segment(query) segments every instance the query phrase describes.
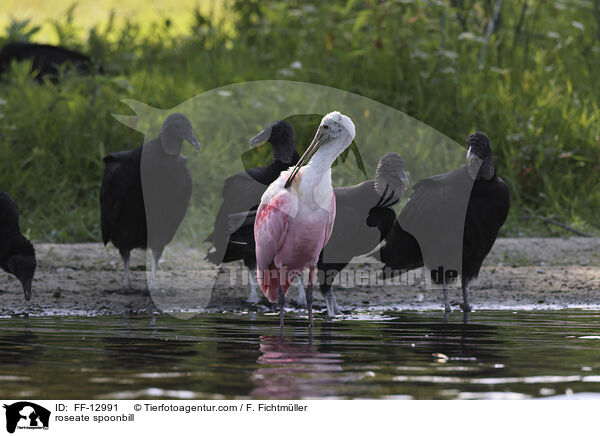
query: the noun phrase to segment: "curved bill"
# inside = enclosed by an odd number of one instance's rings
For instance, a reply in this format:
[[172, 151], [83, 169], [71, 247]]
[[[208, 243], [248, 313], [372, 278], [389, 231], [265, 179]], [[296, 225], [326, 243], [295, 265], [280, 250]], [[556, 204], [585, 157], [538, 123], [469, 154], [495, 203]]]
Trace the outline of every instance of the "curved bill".
[[467, 170], [472, 179], [476, 179], [477, 175], [482, 164], [482, 160], [476, 155], [472, 152], [470, 146], [467, 153]]
[[286, 189], [289, 188], [300, 168], [306, 164], [323, 144], [327, 142], [328, 136], [323, 133], [322, 131], [318, 130], [313, 140], [293, 169], [291, 174], [286, 182], [284, 186]]
[[259, 145], [268, 141], [270, 137], [272, 128], [272, 124], [264, 129], [259, 133], [257, 135], [250, 139], [249, 144], [251, 146], [255, 146]]
[[194, 134], [192, 133], [190, 137], [186, 138], [185, 138], [192, 146], [198, 150], [200, 149], [200, 144], [198, 140]]
[[24, 296], [25, 300], [28, 301], [31, 299], [32, 291], [32, 279], [28, 278], [29, 279], [25, 279], [21, 280], [22, 288], [23, 286]]

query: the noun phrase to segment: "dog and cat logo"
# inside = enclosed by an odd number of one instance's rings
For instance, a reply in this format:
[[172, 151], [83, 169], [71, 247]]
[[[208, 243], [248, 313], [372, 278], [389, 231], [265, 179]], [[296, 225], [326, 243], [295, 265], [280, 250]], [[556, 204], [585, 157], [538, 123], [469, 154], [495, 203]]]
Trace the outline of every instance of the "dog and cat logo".
[[30, 430], [41, 429], [48, 430], [49, 422], [51, 412], [43, 407], [31, 402], [22, 401], [8, 405], [4, 405], [6, 417], [6, 429], [10, 434], [14, 433], [16, 429], [25, 429]]

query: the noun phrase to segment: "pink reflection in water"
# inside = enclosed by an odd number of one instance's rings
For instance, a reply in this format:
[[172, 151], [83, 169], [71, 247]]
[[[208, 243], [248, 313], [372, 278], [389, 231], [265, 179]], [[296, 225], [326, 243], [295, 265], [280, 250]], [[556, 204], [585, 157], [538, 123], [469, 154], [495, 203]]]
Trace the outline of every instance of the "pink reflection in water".
[[256, 360], [260, 367], [252, 374], [251, 379], [255, 386], [250, 395], [256, 397], [280, 399], [332, 396], [340, 394], [340, 385], [352, 378], [344, 375], [342, 366], [343, 360], [339, 353], [320, 353], [312, 343], [292, 343], [277, 336], [267, 336], [260, 336], [260, 350], [263, 354]]

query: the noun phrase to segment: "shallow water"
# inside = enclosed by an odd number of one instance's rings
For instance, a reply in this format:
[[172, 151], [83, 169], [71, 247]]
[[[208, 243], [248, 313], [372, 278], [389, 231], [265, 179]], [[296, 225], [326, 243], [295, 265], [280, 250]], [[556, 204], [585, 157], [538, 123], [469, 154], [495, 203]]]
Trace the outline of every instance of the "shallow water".
[[261, 314], [206, 314], [184, 322], [166, 315], [155, 317], [48, 317], [0, 320], [0, 398], [72, 399], [197, 398], [381, 398], [448, 399], [595, 398], [600, 399], [600, 311], [569, 310], [532, 312], [482, 311], [473, 313], [466, 324], [461, 313], [451, 314], [446, 323], [441, 312], [387, 312], [356, 315], [355, 319], [317, 320], [312, 339], [308, 334], [305, 319], [294, 313], [286, 314], [286, 336], [282, 342], [279, 336], [278, 316]]

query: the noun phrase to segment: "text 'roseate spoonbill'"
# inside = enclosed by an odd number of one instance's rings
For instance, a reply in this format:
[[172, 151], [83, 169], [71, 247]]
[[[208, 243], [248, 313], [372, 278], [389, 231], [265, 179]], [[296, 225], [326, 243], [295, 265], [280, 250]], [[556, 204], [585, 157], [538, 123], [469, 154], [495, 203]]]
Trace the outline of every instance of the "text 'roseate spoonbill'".
[[336, 209], [335, 199], [331, 179], [331, 166], [335, 160], [351, 143], [355, 135], [355, 126], [350, 118], [338, 112], [332, 112], [324, 117], [311, 144], [295, 166], [291, 170], [283, 171], [277, 180], [270, 185], [262, 196], [254, 227], [256, 250], [258, 281], [261, 289], [270, 302], [279, 302], [280, 312], [280, 326], [283, 333], [285, 295], [292, 279], [306, 268], [309, 267], [309, 281], [306, 293], [310, 329], [313, 325], [312, 312], [312, 292], [314, 271], [320, 254], [330, 237], [332, 232]]

